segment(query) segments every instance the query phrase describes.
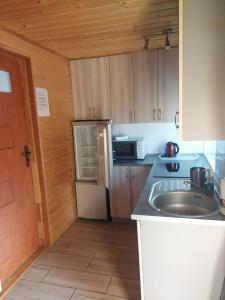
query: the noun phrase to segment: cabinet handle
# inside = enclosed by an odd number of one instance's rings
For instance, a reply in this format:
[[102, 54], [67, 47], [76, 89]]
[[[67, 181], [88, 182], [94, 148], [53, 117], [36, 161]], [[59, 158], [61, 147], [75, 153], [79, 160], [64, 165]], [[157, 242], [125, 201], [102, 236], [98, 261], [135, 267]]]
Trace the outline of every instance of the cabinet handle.
[[129, 174], [128, 172], [126, 176], [127, 178], [128, 180], [129, 178]]
[[162, 115], [161, 109], [158, 109], [158, 120], [161, 121], [161, 113]]
[[153, 120], [156, 121], [156, 109], [153, 109]]
[[93, 117], [95, 118], [96, 117], [95, 110], [95, 106], [93, 106]]
[[133, 181], [135, 179], [135, 175], [133, 173], [131, 177], [132, 179]]
[[177, 130], [179, 127], [179, 112], [177, 111], [175, 115], [175, 124]]
[[130, 112], [130, 121], [133, 122], [133, 113], [131, 109]]
[[91, 117], [91, 107], [89, 105], [89, 117]]

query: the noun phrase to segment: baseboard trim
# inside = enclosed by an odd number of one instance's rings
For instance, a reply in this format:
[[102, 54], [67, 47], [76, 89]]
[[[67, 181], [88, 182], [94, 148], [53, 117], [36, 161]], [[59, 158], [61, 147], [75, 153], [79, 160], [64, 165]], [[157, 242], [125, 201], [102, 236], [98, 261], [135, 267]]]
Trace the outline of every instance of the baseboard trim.
[[15, 284], [23, 275], [34, 262], [46, 251], [47, 247], [45, 246], [40, 246], [37, 251], [22, 264], [8, 279], [4, 282], [2, 286], [2, 290], [0, 293], [0, 300], [5, 296], [5, 295]]

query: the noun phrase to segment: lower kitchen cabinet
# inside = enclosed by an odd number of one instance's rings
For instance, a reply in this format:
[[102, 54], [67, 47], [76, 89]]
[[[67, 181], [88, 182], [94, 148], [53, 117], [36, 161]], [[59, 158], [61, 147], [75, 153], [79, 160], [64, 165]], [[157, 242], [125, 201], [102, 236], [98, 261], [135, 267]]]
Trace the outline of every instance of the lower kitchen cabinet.
[[114, 179], [114, 185], [113, 190], [110, 196], [110, 201], [111, 217], [114, 218], [130, 218], [131, 212], [131, 198], [130, 177], [130, 167], [128, 166], [115, 166], [113, 167]]
[[114, 166], [113, 170], [114, 174], [114, 185], [113, 189], [110, 194], [110, 204], [111, 214], [112, 218], [130, 218], [132, 211], [136, 204], [143, 188], [146, 180], [151, 169], [151, 166]]
[[132, 195], [131, 199], [132, 211], [136, 205], [144, 186], [146, 180], [149, 174], [151, 167], [149, 166], [132, 166], [130, 167], [131, 185], [131, 195]]

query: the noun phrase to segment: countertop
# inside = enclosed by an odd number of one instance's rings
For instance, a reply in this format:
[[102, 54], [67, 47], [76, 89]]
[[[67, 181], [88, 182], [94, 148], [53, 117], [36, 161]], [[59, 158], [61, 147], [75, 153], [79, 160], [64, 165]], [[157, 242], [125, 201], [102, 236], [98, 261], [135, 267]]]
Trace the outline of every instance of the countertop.
[[[135, 207], [131, 217], [134, 220], [143, 220], [160, 221], [167, 222], [188, 223], [192, 223], [211, 225], [225, 226], [225, 217], [219, 212], [207, 217], [195, 218], [176, 217], [174, 216], [172, 217], [162, 213], [154, 209], [148, 202], [149, 195], [154, 184], [159, 181], [164, 179], [156, 176], [160, 168], [163, 175], [163, 169], [161, 168], [162, 160], [159, 159], [157, 154], [155, 157], [153, 167], [147, 179], [143, 190], [137, 203], [136, 207]], [[189, 167], [202, 166], [208, 168], [209, 164], [205, 156], [200, 154], [198, 159], [191, 161], [182, 161], [176, 160], [176, 163], [180, 163], [180, 168], [181, 174], [180, 178], [189, 178], [189, 172], [184, 173], [184, 169], [189, 170]], [[165, 174], [168, 174], [168, 172], [164, 165]], [[186, 165], [186, 168], [182, 169], [182, 164]], [[171, 177], [177, 177], [176, 176], [168, 176]]]
[[118, 159], [113, 161], [113, 165], [130, 166], [148, 166], [153, 165], [158, 156], [158, 154], [147, 154], [145, 158], [146, 159], [140, 159], [136, 160], [132, 159]]

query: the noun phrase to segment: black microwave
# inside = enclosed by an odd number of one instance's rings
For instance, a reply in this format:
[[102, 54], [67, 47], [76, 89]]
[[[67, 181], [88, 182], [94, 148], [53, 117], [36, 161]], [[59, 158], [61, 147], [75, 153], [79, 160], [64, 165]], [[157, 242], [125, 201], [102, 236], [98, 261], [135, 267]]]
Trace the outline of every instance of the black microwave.
[[117, 140], [112, 140], [113, 158], [114, 160], [123, 159], [144, 159], [146, 155], [146, 146], [145, 139], [143, 138], [132, 138], [134, 139], [129, 138], [131, 139]]

